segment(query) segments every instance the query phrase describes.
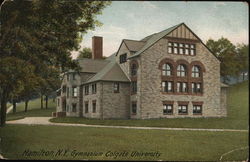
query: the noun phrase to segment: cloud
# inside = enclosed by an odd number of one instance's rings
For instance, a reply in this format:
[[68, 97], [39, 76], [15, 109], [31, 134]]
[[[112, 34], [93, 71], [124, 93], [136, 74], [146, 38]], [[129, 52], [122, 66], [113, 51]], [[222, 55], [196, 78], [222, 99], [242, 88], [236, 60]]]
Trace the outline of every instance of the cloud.
[[152, 4], [153, 3], [148, 1], [144, 1], [142, 2], [141, 2], [143, 6], [143, 8], [150, 9], [155, 9], [158, 7], [156, 5]]

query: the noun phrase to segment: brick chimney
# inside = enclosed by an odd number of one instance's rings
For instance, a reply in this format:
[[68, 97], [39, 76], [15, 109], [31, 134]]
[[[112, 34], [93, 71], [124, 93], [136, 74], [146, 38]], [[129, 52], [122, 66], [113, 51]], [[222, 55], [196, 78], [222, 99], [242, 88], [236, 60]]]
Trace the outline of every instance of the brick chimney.
[[92, 59], [102, 59], [103, 57], [103, 38], [98, 36], [93, 36], [92, 39]]

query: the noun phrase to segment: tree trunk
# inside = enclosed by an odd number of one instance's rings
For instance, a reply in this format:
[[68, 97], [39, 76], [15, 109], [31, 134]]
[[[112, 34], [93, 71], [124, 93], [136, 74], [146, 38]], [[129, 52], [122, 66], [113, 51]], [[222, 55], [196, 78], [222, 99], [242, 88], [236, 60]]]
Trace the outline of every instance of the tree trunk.
[[45, 96], [46, 106], [45, 104], [47, 110], [48, 108], [48, 96], [47, 95]]
[[16, 101], [17, 100], [13, 99], [13, 113], [16, 113]]
[[41, 109], [43, 109], [43, 95], [41, 95]]
[[5, 125], [6, 121], [6, 113], [7, 105], [7, 101], [6, 96], [5, 98], [3, 94], [1, 101], [1, 110], [0, 114], [1, 112], [0, 117], [0, 127], [3, 127]]
[[25, 100], [25, 112], [27, 112], [28, 108], [28, 104], [29, 100]]

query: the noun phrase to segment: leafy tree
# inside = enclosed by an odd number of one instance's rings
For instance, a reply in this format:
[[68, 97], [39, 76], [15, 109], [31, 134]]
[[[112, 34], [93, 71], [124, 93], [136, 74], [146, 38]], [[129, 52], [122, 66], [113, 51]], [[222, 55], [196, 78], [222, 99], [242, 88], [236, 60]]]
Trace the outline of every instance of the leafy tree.
[[26, 61], [13, 57], [6, 57], [0, 59], [0, 91], [1, 109], [0, 120], [0, 124], [3, 125], [5, 124], [6, 116], [7, 101], [10, 99], [13, 92], [17, 93], [21, 92], [24, 88], [24, 86], [23, 86], [27, 80], [27, 78], [31, 79], [36, 79], [36, 77], [34, 73], [34, 66], [30, 64]]
[[78, 58], [77, 56], [78, 59], [83, 58], [92, 58], [92, 52], [90, 48], [83, 48], [79, 53]]
[[[1, 126], [5, 125], [6, 113], [6, 105], [12, 94], [17, 93], [23, 90], [25, 81], [28, 77], [41, 78], [38, 82], [41, 85], [46, 85], [46, 79], [42, 70], [52, 67], [58, 69], [60, 68], [63, 72], [69, 69], [80, 69], [76, 62], [71, 59], [70, 55], [72, 50], [78, 50], [80, 41], [82, 40], [82, 36], [89, 30], [94, 28], [100, 25], [100, 22], [96, 20], [96, 15], [101, 14], [101, 10], [111, 3], [108, 1], [86, 1], [74, 0], [70, 1], [64, 0], [35, 0], [33, 1], [6, 1], [2, 7], [1, 5], [0, 22], [1, 26], [0, 31], [0, 60], [1, 64], [0, 69], [1, 79], [0, 83], [1, 117]], [[25, 64], [27, 67], [20, 66]]]
[[249, 72], [249, 45], [242, 44], [238, 44], [236, 48], [237, 50], [237, 59], [236, 59], [238, 62], [238, 67], [240, 72], [244, 72], [242, 73], [243, 75], [243, 81], [245, 78], [245, 72]]
[[226, 82], [228, 80], [228, 76], [237, 76], [239, 73], [239, 62], [238, 62], [234, 59], [237, 57], [236, 48], [228, 39], [222, 37], [218, 40], [217, 41], [210, 39], [208, 40], [206, 44], [210, 49], [218, 58], [221, 62], [220, 67], [221, 71], [221, 76], [222, 76], [224, 80], [222, 81]]

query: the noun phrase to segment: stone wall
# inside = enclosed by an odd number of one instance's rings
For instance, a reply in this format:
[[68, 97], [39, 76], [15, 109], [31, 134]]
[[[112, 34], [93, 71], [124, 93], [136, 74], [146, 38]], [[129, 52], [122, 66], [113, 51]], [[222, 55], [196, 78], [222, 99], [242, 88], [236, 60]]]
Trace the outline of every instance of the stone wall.
[[[141, 118], [178, 117], [198, 117], [197, 115], [192, 115], [192, 101], [203, 102], [203, 112], [201, 116], [209, 117], [216, 116], [221, 116], [220, 97], [220, 63], [209, 51], [202, 43], [196, 43], [196, 56], [189, 56], [173, 54], [168, 54], [167, 48], [168, 40], [163, 38], [141, 54], [141, 82], [139, 86], [141, 89]], [[203, 96], [185, 95], [179, 95], [161, 94], [161, 71], [158, 67], [161, 60], [165, 59], [166, 57], [175, 61], [182, 59], [186, 60], [189, 64], [193, 61], [198, 61], [202, 62], [206, 70], [203, 74]], [[162, 101], [174, 101], [174, 114], [169, 116], [163, 115], [163, 106]], [[176, 113], [178, 109], [178, 101], [189, 101], [188, 110], [188, 115], [179, 115]]]
[[119, 83], [119, 93], [114, 93], [113, 86], [114, 82], [103, 82], [103, 95], [102, 99], [103, 103], [103, 118], [123, 118], [125, 119], [129, 118], [130, 97], [130, 84], [128, 83]]

